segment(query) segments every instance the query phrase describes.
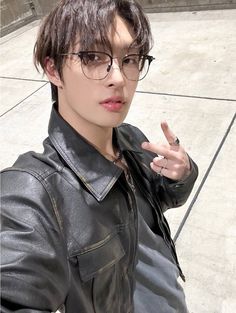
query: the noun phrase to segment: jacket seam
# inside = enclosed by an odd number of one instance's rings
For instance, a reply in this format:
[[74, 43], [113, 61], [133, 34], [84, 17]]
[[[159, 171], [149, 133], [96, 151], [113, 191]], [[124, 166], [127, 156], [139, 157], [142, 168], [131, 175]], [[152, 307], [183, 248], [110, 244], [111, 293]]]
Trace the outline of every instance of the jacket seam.
[[104, 246], [108, 243], [114, 238], [124, 229], [130, 224], [128, 223], [124, 223], [126, 224], [120, 224], [116, 226], [117, 230], [115, 230], [108, 234], [105, 238], [97, 243], [97, 246], [95, 243], [94, 247], [91, 247], [91, 244], [90, 246], [83, 249], [76, 250], [68, 256], [70, 258], [77, 257], [94, 251]]
[[46, 179], [47, 177], [56, 172], [53, 172], [49, 175], [48, 176], [44, 177], [40, 174], [30, 169], [12, 168], [10, 168], [5, 170], [2, 172], [13, 171], [24, 172], [29, 174], [37, 179], [37, 180], [43, 187], [45, 191], [46, 191], [51, 203], [53, 211], [55, 216], [60, 230], [62, 235], [63, 235], [63, 231], [62, 220], [60, 216], [59, 212], [57, 208], [56, 201], [49, 191], [48, 189], [49, 185], [46, 181]]

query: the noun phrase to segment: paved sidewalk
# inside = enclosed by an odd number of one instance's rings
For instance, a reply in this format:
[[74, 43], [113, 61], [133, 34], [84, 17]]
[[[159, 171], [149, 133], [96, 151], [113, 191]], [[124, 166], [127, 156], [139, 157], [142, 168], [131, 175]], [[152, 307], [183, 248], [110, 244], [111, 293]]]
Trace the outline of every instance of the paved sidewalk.
[[[161, 120], [166, 119], [189, 153], [197, 163], [200, 171], [199, 178], [188, 202], [181, 208], [171, 210], [166, 214], [171, 226], [173, 236], [177, 239], [176, 243], [180, 261], [187, 279], [184, 287], [189, 305], [190, 313], [234, 313], [236, 309], [236, 181], [236, 139], [235, 115], [236, 107], [236, 10], [187, 12], [149, 14], [155, 42], [152, 52], [156, 59], [147, 78], [139, 84], [127, 121], [141, 128], [152, 141], [158, 142], [164, 140], [159, 124]], [[48, 81], [34, 69], [32, 62], [32, 52], [39, 21], [36, 21], [0, 39], [1, 62], [0, 67], [1, 94], [0, 113], [0, 143], [1, 151], [0, 168], [10, 166], [19, 154], [29, 150], [42, 151], [41, 142], [47, 134], [47, 126], [50, 110], [50, 91]]]

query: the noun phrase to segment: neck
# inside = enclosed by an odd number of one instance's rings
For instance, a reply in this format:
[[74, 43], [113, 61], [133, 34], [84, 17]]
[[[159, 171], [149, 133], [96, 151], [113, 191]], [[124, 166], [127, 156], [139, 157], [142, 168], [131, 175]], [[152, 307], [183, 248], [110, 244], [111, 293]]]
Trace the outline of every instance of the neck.
[[104, 127], [96, 125], [92, 123], [86, 122], [82, 119], [74, 119], [74, 115], [70, 116], [67, 111], [65, 111], [59, 107], [59, 112], [64, 119], [82, 136], [93, 146], [102, 154], [109, 159], [111, 159], [110, 158], [106, 156], [111, 156], [115, 157], [117, 153], [116, 149], [114, 149], [112, 140], [113, 136], [113, 128], [111, 127]]
[[113, 135], [113, 128], [106, 129], [102, 129], [98, 128], [100, 129], [94, 129], [90, 132], [85, 134], [83, 132], [79, 132], [83, 137], [87, 139], [90, 144], [101, 154], [106, 158], [111, 161], [115, 162], [120, 159], [120, 154], [118, 150], [114, 147], [112, 139]]
[[114, 149], [112, 140], [113, 134], [113, 128], [105, 129], [99, 129], [93, 131], [88, 135], [90, 136], [85, 137], [90, 143], [92, 145], [102, 154], [105, 156], [108, 155], [114, 156], [116, 152]]

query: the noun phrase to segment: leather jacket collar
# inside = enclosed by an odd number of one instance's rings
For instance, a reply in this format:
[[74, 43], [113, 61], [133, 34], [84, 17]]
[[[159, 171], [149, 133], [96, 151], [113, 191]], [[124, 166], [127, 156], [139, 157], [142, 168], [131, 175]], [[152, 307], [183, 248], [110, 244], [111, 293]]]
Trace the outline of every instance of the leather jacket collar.
[[[98, 201], [102, 201], [120, 176], [123, 170], [104, 157], [84, 138], [71, 127], [58, 113], [56, 104], [54, 104], [51, 114], [48, 131], [49, 133], [49, 137], [55, 148], [60, 155], [71, 169], [77, 175]], [[122, 153], [127, 150], [140, 153], [140, 149], [132, 148], [129, 142], [120, 132], [118, 128], [114, 128], [114, 139]]]

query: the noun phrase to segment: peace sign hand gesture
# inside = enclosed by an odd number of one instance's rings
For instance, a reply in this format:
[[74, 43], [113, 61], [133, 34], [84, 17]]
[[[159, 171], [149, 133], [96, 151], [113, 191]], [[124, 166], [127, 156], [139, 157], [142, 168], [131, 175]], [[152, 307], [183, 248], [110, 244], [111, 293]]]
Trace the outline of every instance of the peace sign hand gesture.
[[154, 158], [150, 165], [151, 169], [155, 172], [171, 179], [177, 181], [185, 179], [190, 173], [190, 165], [189, 158], [183, 147], [179, 143], [178, 139], [171, 130], [166, 122], [162, 122], [161, 125], [162, 130], [167, 140], [168, 144], [157, 144], [146, 142], [142, 142], [142, 148], [157, 154], [158, 156]]

